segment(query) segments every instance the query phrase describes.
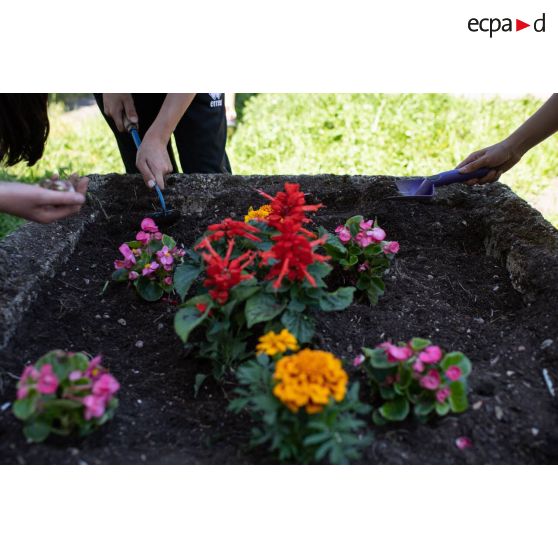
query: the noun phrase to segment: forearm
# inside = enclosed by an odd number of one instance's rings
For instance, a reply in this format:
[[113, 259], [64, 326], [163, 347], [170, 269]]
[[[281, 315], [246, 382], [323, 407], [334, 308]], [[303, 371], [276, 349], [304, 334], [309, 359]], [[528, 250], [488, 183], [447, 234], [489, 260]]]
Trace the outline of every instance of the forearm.
[[195, 97], [195, 93], [188, 93], [176, 94], [168, 93], [162, 105], [158, 115], [145, 135], [159, 140], [165, 144], [168, 142], [178, 123], [188, 108]]
[[554, 133], [558, 131], [558, 94], [553, 94], [543, 105], [539, 110], [535, 113], [522, 125], [505, 140], [517, 152], [522, 155], [530, 149], [547, 138]]

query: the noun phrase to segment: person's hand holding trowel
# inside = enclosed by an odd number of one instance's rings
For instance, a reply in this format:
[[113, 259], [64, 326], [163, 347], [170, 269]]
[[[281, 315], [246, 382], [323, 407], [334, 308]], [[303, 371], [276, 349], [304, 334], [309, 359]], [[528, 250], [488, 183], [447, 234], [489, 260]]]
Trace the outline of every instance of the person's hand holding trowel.
[[506, 139], [499, 143], [472, 153], [456, 167], [463, 173], [469, 173], [483, 167], [491, 168], [490, 172], [483, 177], [469, 180], [466, 184], [485, 184], [499, 179], [502, 174], [514, 166], [528, 150], [558, 131], [558, 94], [553, 94], [540, 109]]

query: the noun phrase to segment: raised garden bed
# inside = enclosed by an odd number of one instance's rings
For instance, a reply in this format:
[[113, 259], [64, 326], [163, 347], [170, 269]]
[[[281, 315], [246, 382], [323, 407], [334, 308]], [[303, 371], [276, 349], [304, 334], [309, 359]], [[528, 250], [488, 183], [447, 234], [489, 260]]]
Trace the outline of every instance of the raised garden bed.
[[[399, 241], [402, 248], [386, 279], [386, 294], [374, 308], [362, 300], [342, 312], [319, 315], [316, 345], [351, 360], [363, 345], [373, 346], [382, 341], [426, 337], [451, 350], [464, 351], [474, 363], [469, 382], [471, 409], [462, 415], [451, 415], [423, 425], [412, 420], [374, 429], [374, 440], [364, 452], [363, 463], [558, 463], [558, 407], [541, 373], [546, 368], [551, 380], [558, 384], [558, 232], [536, 212], [501, 183], [478, 188], [455, 185], [440, 190], [434, 203], [385, 201], [396, 192], [390, 177], [340, 177], [330, 176], [264, 177], [175, 176], [169, 180], [168, 199], [184, 216], [168, 233], [189, 246], [209, 224], [230, 216], [241, 219], [249, 206], [261, 203], [256, 187], [275, 193], [286, 180], [300, 183], [310, 203], [320, 199], [326, 206], [315, 221], [331, 230], [356, 213], [378, 218], [390, 237]], [[0, 242], [0, 409], [0, 463], [254, 463], [273, 462], [266, 452], [248, 449], [250, 425], [246, 417], [226, 411], [231, 384], [218, 385], [208, 380], [194, 398], [194, 379], [201, 365], [185, 352], [171, 325], [176, 307], [165, 302], [147, 303], [120, 283], [106, 286], [119, 245], [133, 237], [143, 214], [151, 210], [152, 199], [139, 178], [113, 175], [93, 178], [91, 204], [75, 219], [53, 226], [27, 225]], [[3, 403], [14, 400], [16, 379], [24, 364], [55, 348], [99, 353], [121, 384], [120, 407], [113, 421], [85, 440], [55, 440], [38, 445], [26, 444], [20, 425]], [[462, 451], [454, 445], [458, 436], [469, 436], [474, 447]], [[361, 398], [369, 399], [364, 379], [353, 371], [352, 378], [361, 380]]]

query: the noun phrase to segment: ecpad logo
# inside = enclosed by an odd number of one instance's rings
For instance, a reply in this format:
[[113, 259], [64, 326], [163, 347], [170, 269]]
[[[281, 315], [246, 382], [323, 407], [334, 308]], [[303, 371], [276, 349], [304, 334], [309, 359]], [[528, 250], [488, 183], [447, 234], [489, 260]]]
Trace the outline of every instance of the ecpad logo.
[[[480, 18], [482, 19], [472, 18], [468, 22], [468, 29], [472, 32], [488, 32], [491, 39], [495, 32], [507, 32], [520, 31], [529, 27], [532, 25], [519, 19], [515, 18], [515, 28], [513, 27], [512, 18]], [[535, 20], [532, 27], [535, 32], [545, 32], [545, 13], [543, 13], [541, 17]]]

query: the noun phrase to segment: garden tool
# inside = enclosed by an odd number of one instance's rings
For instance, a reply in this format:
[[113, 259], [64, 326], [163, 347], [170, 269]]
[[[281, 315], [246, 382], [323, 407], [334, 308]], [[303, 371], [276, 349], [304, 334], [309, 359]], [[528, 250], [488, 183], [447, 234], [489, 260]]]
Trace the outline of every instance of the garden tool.
[[474, 178], [482, 178], [491, 170], [488, 168], [481, 168], [469, 173], [462, 173], [457, 169], [444, 172], [431, 176], [419, 178], [410, 178], [398, 180], [395, 183], [401, 196], [393, 196], [385, 199], [395, 199], [402, 200], [407, 199], [430, 200], [434, 198], [435, 194], [435, 187], [457, 183], [462, 183]]
[[[158, 225], [165, 226], [171, 225], [180, 219], [180, 212], [167, 206], [163, 195], [159, 185], [155, 183], [154, 188], [158, 197], [162, 210], [147, 215], [147, 217], [152, 218]], [[132, 137], [137, 149], [139, 149], [141, 142], [137, 128], [133, 124], [129, 124], [127, 128]]]

